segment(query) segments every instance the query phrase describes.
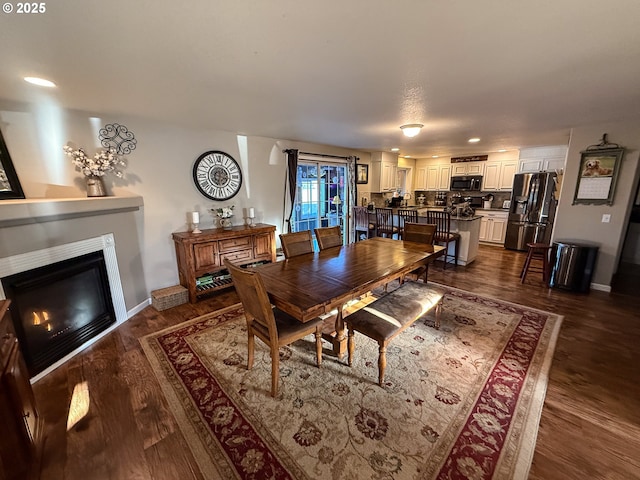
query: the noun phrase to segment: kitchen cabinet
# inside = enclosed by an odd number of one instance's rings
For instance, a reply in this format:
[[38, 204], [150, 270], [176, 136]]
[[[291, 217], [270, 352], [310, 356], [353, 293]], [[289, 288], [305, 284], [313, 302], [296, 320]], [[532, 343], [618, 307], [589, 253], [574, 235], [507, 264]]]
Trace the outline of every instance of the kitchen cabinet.
[[518, 173], [531, 173], [543, 171], [559, 171], [564, 169], [567, 152], [567, 146], [562, 145], [558, 146], [552, 146], [525, 148], [520, 151], [519, 166]]
[[42, 449], [43, 429], [43, 421], [38, 412], [27, 369], [18, 344], [9, 310], [10, 300], [0, 301], [0, 416], [3, 420], [2, 434], [0, 436], [0, 478], [6, 480], [36, 478], [39, 467], [39, 460]]
[[427, 160], [416, 162], [417, 174], [415, 188], [416, 191], [448, 191], [450, 188], [451, 168], [451, 164]]
[[486, 162], [485, 171], [483, 179], [482, 191], [509, 191], [513, 189], [513, 180], [518, 168], [518, 160], [504, 160], [506, 161]]
[[252, 227], [244, 226], [234, 226], [231, 230], [217, 229], [209, 229], [197, 234], [189, 232], [178, 232], [173, 234], [179, 273], [180, 284], [188, 289], [190, 302], [195, 303], [200, 297], [232, 285], [231, 278], [223, 263], [226, 258], [235, 264], [243, 266], [268, 262], [275, 262], [276, 258], [275, 226], [264, 224], [258, 224]]
[[398, 159], [397, 154], [393, 154], [388, 152], [372, 152], [371, 157], [371, 163], [370, 182], [369, 187], [371, 192], [384, 192], [396, 190], [398, 187], [398, 177], [397, 173], [398, 165]]
[[484, 174], [485, 164], [487, 162], [481, 161], [477, 161], [473, 162], [463, 162], [455, 163], [451, 164], [451, 176], [476, 176]]
[[508, 212], [478, 209], [476, 213], [482, 216], [480, 226], [479, 241], [500, 244], [504, 244], [508, 218]]

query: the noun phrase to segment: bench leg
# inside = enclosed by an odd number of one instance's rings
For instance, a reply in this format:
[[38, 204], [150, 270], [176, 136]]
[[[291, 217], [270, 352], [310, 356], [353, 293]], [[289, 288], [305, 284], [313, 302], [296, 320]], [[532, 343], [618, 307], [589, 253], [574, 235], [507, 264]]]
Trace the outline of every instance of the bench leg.
[[353, 329], [349, 328], [348, 335], [348, 364], [351, 368], [353, 360], [353, 356], [355, 349], [355, 333]]
[[378, 367], [379, 373], [379, 386], [382, 387], [383, 383], [386, 366], [386, 344], [380, 344], [379, 351]]

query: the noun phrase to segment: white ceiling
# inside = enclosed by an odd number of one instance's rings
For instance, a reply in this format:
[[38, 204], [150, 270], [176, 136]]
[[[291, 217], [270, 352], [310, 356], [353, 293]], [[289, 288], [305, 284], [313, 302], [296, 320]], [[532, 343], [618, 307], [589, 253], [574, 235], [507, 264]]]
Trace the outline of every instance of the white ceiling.
[[[60, 0], [46, 2], [45, 14], [0, 14], [0, 99], [22, 103], [42, 100], [43, 91], [22, 81], [25, 75], [47, 77], [59, 86], [45, 93], [65, 108], [102, 113], [127, 114], [164, 120], [188, 127], [209, 128], [258, 136], [314, 142], [372, 151], [401, 147], [401, 154], [420, 156], [485, 153], [504, 148], [567, 143], [571, 128], [640, 118], [640, 0], [394, 0], [282, 0], [169, 2], [164, 0]], [[405, 123], [424, 123], [422, 134], [412, 139], [403, 138], [398, 126]], [[477, 146], [466, 143], [473, 135], [482, 138]]]

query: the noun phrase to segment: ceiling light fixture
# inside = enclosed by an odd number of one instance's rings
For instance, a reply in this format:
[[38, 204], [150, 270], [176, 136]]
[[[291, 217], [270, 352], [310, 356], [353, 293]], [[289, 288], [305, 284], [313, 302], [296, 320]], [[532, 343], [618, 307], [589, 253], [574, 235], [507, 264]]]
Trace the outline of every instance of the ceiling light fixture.
[[432, 155], [432, 158], [439, 158], [439, 156], [437, 155]]
[[503, 153], [506, 152], [506, 149], [499, 149], [498, 151], [499, 153]]
[[405, 136], [410, 137], [414, 137], [419, 134], [421, 129], [424, 126], [421, 124], [408, 124], [400, 126], [400, 128]]
[[394, 152], [398, 152], [400, 149], [396, 147], [390, 149], [392, 150], [390, 151]]
[[470, 143], [476, 143], [480, 141], [480, 138], [474, 137], [475, 138], [471, 138], [467, 141]]
[[56, 85], [55, 83], [49, 80], [41, 78], [35, 77], [24, 77], [24, 80], [32, 84], [45, 87], [55, 87]]

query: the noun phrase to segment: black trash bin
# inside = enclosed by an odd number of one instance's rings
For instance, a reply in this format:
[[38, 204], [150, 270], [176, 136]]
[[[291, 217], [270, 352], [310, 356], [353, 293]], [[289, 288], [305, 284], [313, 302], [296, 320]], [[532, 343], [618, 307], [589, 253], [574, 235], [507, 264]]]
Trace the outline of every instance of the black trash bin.
[[550, 259], [551, 273], [549, 286], [555, 288], [565, 289], [578, 292], [589, 292], [599, 246], [599, 245], [587, 242], [563, 241], [553, 242]]

